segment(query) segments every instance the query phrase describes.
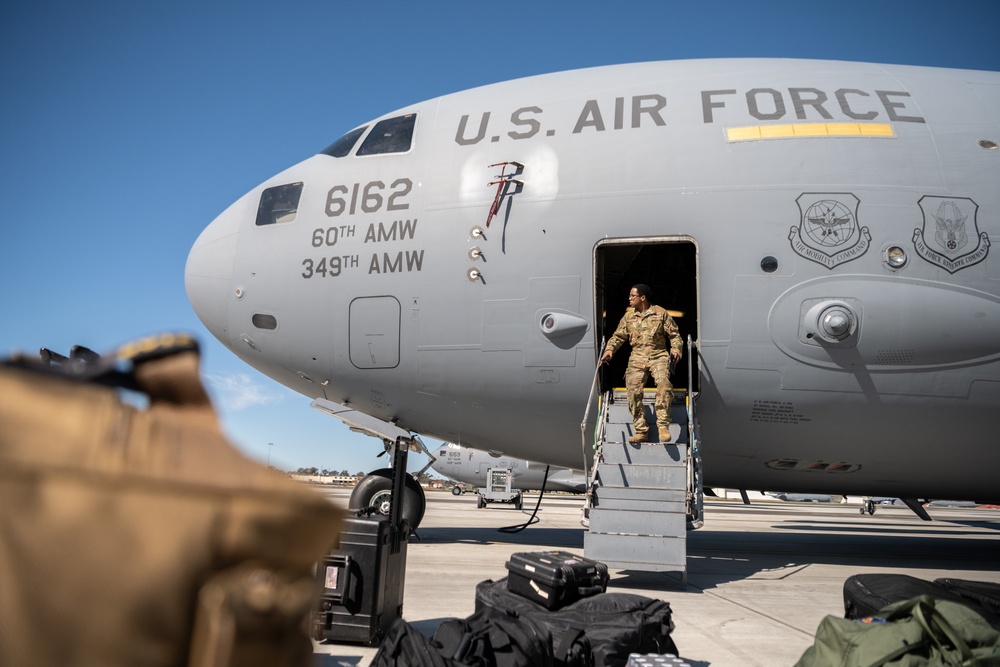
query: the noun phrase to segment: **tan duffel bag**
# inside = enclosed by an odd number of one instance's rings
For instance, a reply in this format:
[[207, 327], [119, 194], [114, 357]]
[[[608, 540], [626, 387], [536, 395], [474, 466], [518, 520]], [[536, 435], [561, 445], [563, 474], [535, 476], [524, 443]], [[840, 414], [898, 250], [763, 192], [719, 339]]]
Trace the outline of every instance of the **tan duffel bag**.
[[[322, 495], [244, 456], [224, 437], [198, 375], [199, 359], [196, 342], [185, 336], [163, 336], [121, 348], [116, 355], [51, 363], [11, 360], [0, 366], [0, 666], [195, 666], [308, 665], [313, 658], [307, 625], [318, 595], [313, 567], [336, 541], [340, 512]], [[140, 409], [119, 400], [120, 386], [146, 393], [149, 406]]]

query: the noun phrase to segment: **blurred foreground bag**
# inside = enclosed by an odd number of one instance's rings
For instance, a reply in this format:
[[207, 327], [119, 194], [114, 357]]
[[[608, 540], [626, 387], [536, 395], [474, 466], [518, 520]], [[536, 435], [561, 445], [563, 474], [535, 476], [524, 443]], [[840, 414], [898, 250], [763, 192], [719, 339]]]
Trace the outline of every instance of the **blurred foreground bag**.
[[[56, 366], [21, 361], [0, 364], [0, 665], [151, 666], [306, 665], [313, 659], [307, 624], [318, 595], [313, 567], [336, 541], [339, 512], [326, 498], [245, 457], [223, 436], [198, 374], [199, 358], [196, 342], [187, 337], [169, 336], [122, 348], [115, 358], [96, 357]], [[140, 389], [150, 398], [147, 410], [123, 404], [115, 387]]]
[[806, 650], [794, 667], [1000, 667], [1000, 634], [981, 615], [961, 604], [924, 595], [885, 606], [874, 616], [859, 621], [828, 616], [820, 622], [813, 645]]

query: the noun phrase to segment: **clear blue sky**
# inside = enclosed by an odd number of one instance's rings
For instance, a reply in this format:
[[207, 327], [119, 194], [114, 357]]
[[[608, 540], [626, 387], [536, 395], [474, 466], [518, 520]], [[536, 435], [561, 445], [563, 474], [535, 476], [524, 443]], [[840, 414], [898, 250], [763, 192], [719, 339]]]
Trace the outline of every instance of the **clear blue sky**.
[[273, 174], [324, 148], [348, 129], [405, 105], [478, 85], [560, 70], [639, 61], [715, 57], [796, 57], [1000, 70], [1000, 0], [784, 2], [627, 2], [353, 2], [325, 0], [310, 2], [35, 2], [5, 2], [0, 17], [0, 201], [4, 202], [0, 251], [0, 354], [46, 347], [66, 353], [74, 343], [105, 351], [130, 339], [170, 329], [195, 333], [203, 343], [203, 372], [227, 432], [248, 454], [284, 468], [316, 467], [367, 471], [384, 465], [376, 442], [307, 407], [309, 402], [242, 364], [204, 329], [187, 302], [182, 276], [188, 249], [201, 230], [234, 200]]

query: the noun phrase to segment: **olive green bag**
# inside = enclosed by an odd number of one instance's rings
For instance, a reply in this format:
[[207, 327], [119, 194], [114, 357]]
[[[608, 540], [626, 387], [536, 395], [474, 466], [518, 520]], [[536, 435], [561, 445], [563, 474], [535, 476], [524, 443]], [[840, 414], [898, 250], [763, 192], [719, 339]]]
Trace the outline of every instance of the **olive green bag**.
[[[336, 541], [340, 513], [325, 497], [242, 455], [222, 434], [198, 374], [199, 358], [196, 344], [190, 338], [169, 336], [122, 348], [116, 356], [63, 360], [59, 365], [14, 360], [0, 365], [0, 665], [149, 666], [307, 665], [313, 659], [307, 625], [318, 593], [312, 568]], [[140, 408], [120, 401], [121, 386], [146, 393], [149, 407]]]
[[876, 617], [862, 621], [827, 616], [819, 625], [814, 645], [808, 648], [795, 667], [837, 667], [1000, 666], [1000, 632], [994, 629], [977, 613], [962, 605], [924, 595], [890, 605], [881, 610]]

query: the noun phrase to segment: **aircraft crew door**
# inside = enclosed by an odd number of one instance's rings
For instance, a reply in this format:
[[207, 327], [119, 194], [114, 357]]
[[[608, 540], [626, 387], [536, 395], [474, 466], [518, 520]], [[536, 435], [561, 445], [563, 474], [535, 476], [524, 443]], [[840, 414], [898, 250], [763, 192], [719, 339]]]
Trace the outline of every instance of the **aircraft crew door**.
[[[698, 255], [696, 243], [689, 237], [668, 237], [664, 238], [616, 239], [599, 243], [595, 250], [595, 322], [599, 356], [607, 341], [614, 332], [628, 305], [628, 293], [635, 284], [647, 284], [652, 290], [652, 303], [668, 310], [676, 321], [685, 344], [690, 335], [696, 349], [700, 330], [698, 316]], [[700, 387], [699, 365], [696, 358], [691, 365], [693, 377], [689, 377], [687, 359], [683, 358], [674, 370], [672, 377], [675, 400], [672, 412], [684, 411], [684, 397], [690, 389], [696, 396]], [[601, 375], [601, 392], [624, 387], [624, 377], [630, 351], [627, 346], [617, 353]]]

